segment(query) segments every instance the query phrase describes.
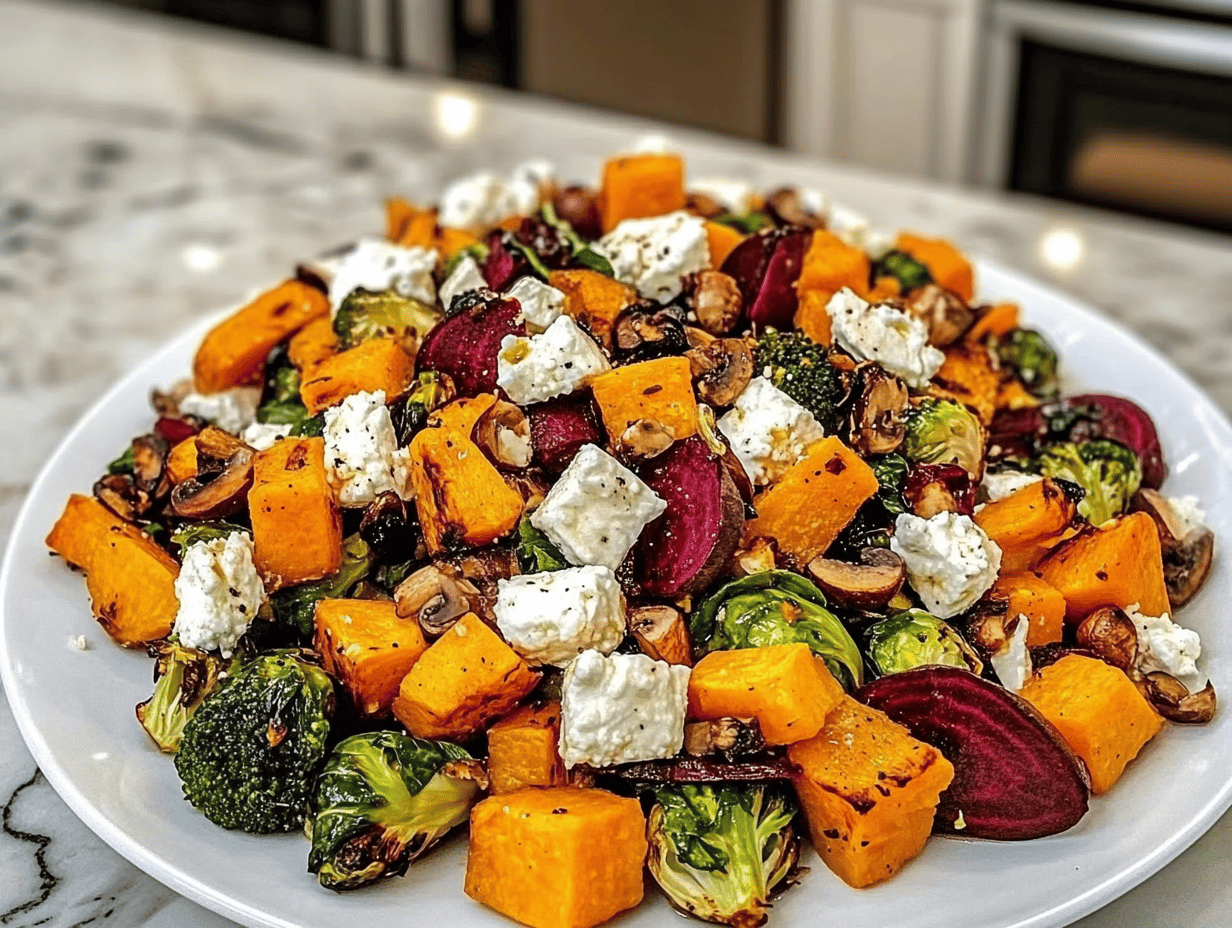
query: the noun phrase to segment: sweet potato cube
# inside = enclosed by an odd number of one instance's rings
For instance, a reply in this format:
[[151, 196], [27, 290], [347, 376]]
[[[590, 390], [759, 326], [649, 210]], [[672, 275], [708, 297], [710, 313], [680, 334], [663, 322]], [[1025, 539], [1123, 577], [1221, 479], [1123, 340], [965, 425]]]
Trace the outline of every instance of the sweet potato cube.
[[990, 425], [997, 406], [997, 398], [1001, 380], [1001, 372], [996, 367], [990, 351], [983, 345], [959, 345], [945, 348], [945, 359], [933, 380], [942, 393], [973, 409], [986, 427]]
[[828, 303], [828, 298], [845, 286], [862, 296], [868, 292], [871, 269], [869, 259], [862, 249], [850, 245], [831, 232], [817, 229], [813, 234], [804, 257], [800, 275], [796, 284], [798, 293], [802, 294], [811, 290], [819, 291]]
[[290, 339], [287, 348], [289, 360], [303, 375], [308, 375], [318, 364], [337, 353], [338, 337], [333, 326], [333, 320], [327, 315], [314, 320], [306, 325]]
[[777, 541], [780, 552], [794, 556], [801, 566], [824, 552], [861, 507], [878, 490], [878, 482], [871, 468], [836, 436], [830, 436], [813, 445], [810, 451], [754, 502], [758, 516], [746, 525], [746, 537], [769, 537]]
[[302, 383], [300, 389], [301, 398], [311, 414], [315, 414], [342, 401], [347, 396], [361, 392], [384, 391], [387, 399], [393, 399], [406, 391], [414, 375], [412, 359], [395, 339], [373, 338], [362, 342], [355, 347], [321, 360]]
[[1020, 316], [1018, 304], [1013, 303], [997, 303], [986, 309], [976, 320], [962, 339], [969, 344], [983, 342], [988, 335], [1006, 336], [1013, 330], [1020, 327]]
[[490, 628], [473, 613], [468, 613], [427, 649], [403, 679], [393, 705], [393, 713], [412, 735], [424, 738], [462, 739], [477, 733], [489, 722], [506, 714], [537, 685], [540, 676]]
[[65, 510], [46, 539], [48, 546], [68, 562], [84, 570], [93, 613], [109, 636], [123, 647], [137, 647], [170, 634], [178, 609], [174, 585], [180, 568], [175, 559], [135, 526], [118, 518], [93, 497], [73, 493], [68, 500]]
[[1045, 580], [1029, 572], [1002, 572], [988, 596], [1007, 601], [1007, 616], [1025, 615], [1029, 624], [1026, 643], [1030, 648], [1062, 640], [1066, 607], [1064, 597]]
[[1077, 513], [1076, 505], [1054, 480], [1046, 479], [1028, 485], [995, 502], [988, 503], [973, 516], [974, 522], [1002, 549], [1002, 571], [1024, 571], [1030, 569], [1064, 538]]
[[322, 578], [337, 572], [342, 563], [342, 523], [334, 492], [328, 482], [324, 462], [324, 440], [317, 438], [285, 438], [254, 457], [254, 479], [248, 498], [254, 545], [254, 563], [269, 591]]
[[1066, 602], [1068, 619], [1076, 621], [1100, 606], [1112, 605], [1123, 608], [1136, 603], [1143, 614], [1158, 616], [1171, 612], [1164, 579], [1161, 548], [1158, 532], [1149, 514], [1139, 512], [1122, 517], [1103, 527], [1078, 536], [1057, 549], [1040, 567], [1039, 574], [1062, 594]]
[[829, 346], [832, 342], [832, 320], [826, 309], [830, 294], [817, 290], [807, 290], [800, 293], [793, 323], [811, 340], [822, 345]]
[[974, 276], [972, 266], [965, 256], [949, 242], [943, 239], [930, 239], [907, 232], [900, 232], [896, 240], [896, 248], [910, 255], [927, 266], [935, 282], [940, 286], [953, 292], [969, 304], [974, 298]]
[[256, 376], [270, 350], [313, 319], [329, 315], [329, 301], [322, 292], [300, 281], [292, 279], [261, 295], [213, 328], [203, 340], [194, 358], [193, 371], [195, 390], [204, 393], [213, 393], [233, 387]]
[[585, 328], [606, 348], [612, 348], [611, 331], [618, 314], [638, 298], [637, 290], [598, 272], [584, 269], [573, 270], [551, 271], [548, 281], [550, 285], [565, 294], [564, 312]]
[[610, 440], [616, 443], [629, 426], [641, 419], [653, 420], [671, 429], [677, 441], [692, 436], [698, 430], [698, 405], [694, 394], [689, 359], [675, 355], [614, 368], [599, 375], [592, 381], [592, 394], [598, 406]]
[[675, 154], [640, 154], [609, 159], [605, 164], [599, 198], [601, 216], [604, 232], [610, 231], [623, 220], [657, 216], [682, 209], [685, 205], [684, 170], [683, 160]]
[[1122, 670], [1097, 659], [1072, 654], [1036, 672], [1018, 694], [1030, 703], [1057, 728], [1070, 747], [1088, 765], [1094, 794], [1104, 793], [1116, 783], [1127, 765], [1162, 727], [1163, 720]]
[[714, 269], [720, 269], [724, 261], [734, 248], [744, 240], [745, 236], [740, 232], [730, 226], [706, 220], [705, 226], [710, 257], [710, 266]]
[[643, 896], [643, 868], [648, 848], [644, 820], [638, 801], [597, 789], [560, 787], [545, 789], [530, 788], [490, 797], [472, 808], [465, 891], [472, 898], [532, 928], [590, 928], [639, 903]]
[[173, 484], [177, 484], [198, 475], [198, 461], [196, 436], [191, 436], [175, 444], [169, 451], [165, 463], [165, 469], [168, 477]]
[[394, 601], [383, 600], [324, 599], [316, 604], [314, 648], [322, 655], [325, 670], [342, 682], [360, 716], [364, 718], [388, 717], [402, 680], [429, 646], [415, 618], [397, 616]]
[[690, 718], [704, 720], [727, 718], [757, 718], [765, 741], [770, 745], [787, 744], [811, 738], [824, 726], [827, 716], [843, 699], [843, 690], [822, 661], [803, 642], [757, 648], [712, 652], [701, 659], [693, 669], [688, 688], [688, 713]]
[[492, 726], [488, 731], [488, 770], [493, 794], [509, 792], [526, 787], [548, 787], [565, 785], [567, 781], [566, 769], [558, 751], [561, 710], [559, 700], [539, 705], [528, 705], [518, 709]]
[[826, 865], [849, 885], [862, 888], [886, 880], [922, 850], [931, 830], [938, 800], [955, 775], [953, 767], [935, 748], [916, 739], [881, 712], [845, 696], [816, 737], [789, 746], [788, 756], [801, 770], [794, 783], [815, 846]]

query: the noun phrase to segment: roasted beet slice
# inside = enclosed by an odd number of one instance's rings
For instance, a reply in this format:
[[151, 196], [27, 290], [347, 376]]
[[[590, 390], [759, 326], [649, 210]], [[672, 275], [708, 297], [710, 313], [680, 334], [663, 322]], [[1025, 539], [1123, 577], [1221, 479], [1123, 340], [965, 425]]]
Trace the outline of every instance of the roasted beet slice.
[[604, 445], [603, 433], [597, 423], [589, 393], [585, 391], [530, 406], [526, 411], [530, 421], [531, 437], [535, 463], [551, 474], [560, 474], [568, 465], [581, 447], [587, 444]]
[[1074, 755], [1054, 727], [1020, 697], [963, 669], [932, 665], [883, 677], [857, 690], [855, 697], [907, 727], [913, 736], [938, 748], [955, 767], [955, 779], [942, 795], [934, 822], [934, 832], [1000, 840], [1026, 840], [1062, 832], [1076, 824], [1087, 811], [1090, 789], [1086, 766]]
[[663, 514], [644, 529], [633, 552], [634, 573], [644, 590], [652, 596], [678, 598], [703, 588], [724, 568], [736, 550], [744, 520], [744, 502], [722, 458], [713, 454], [701, 436], [694, 436], [677, 443], [643, 467], [638, 475], [668, 504]]
[[769, 326], [777, 328], [790, 328], [797, 306], [797, 294], [794, 286], [799, 276], [812, 231], [799, 227], [763, 229], [747, 238], [731, 252], [723, 263], [722, 272], [735, 280], [741, 293], [746, 316], [751, 324], [759, 330]]
[[481, 272], [489, 287], [496, 291], [504, 291], [518, 277], [522, 276], [530, 268], [527, 259], [511, 244], [512, 236], [499, 230], [494, 230], [488, 237], [486, 243], [489, 250], [482, 267]]
[[477, 290], [456, 301], [457, 311], [439, 323], [425, 338], [416, 357], [417, 372], [432, 371], [446, 374], [454, 381], [458, 396], [465, 397], [494, 392], [496, 388], [497, 361], [501, 340], [507, 335], [526, 335], [526, 330], [521, 318], [521, 309], [518, 301], [503, 299], [493, 291]]
[[758, 295], [779, 236], [778, 229], [767, 228], [747, 237], [728, 254], [721, 268], [721, 272], [734, 280], [741, 294], [743, 304], [746, 308], [751, 305]]
[[953, 511], [963, 515], [973, 515], [977, 487], [965, 469], [955, 464], [926, 464], [916, 463], [911, 466], [903, 487], [903, 495], [917, 515], [928, 518], [942, 511]]

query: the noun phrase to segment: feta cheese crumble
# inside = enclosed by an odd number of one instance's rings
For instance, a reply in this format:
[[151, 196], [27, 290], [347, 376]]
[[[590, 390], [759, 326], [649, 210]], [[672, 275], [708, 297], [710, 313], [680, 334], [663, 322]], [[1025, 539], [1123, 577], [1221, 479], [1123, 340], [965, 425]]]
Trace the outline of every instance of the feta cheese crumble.
[[1159, 671], [1167, 673], [1179, 680], [1192, 693], [1197, 693], [1206, 687], [1209, 677], [1196, 666], [1201, 653], [1200, 637], [1196, 631], [1184, 628], [1173, 622], [1168, 614], [1158, 617], [1141, 614], [1136, 603], [1124, 609], [1138, 633], [1138, 654], [1137, 669], [1144, 673]]
[[612, 570], [604, 566], [583, 566], [501, 579], [494, 609], [498, 628], [514, 650], [531, 661], [563, 667], [588, 648], [607, 655], [620, 644], [627, 632], [623, 594]]
[[567, 768], [583, 763], [599, 767], [669, 757], [682, 748], [690, 668], [654, 660], [643, 654], [613, 654], [607, 657], [594, 650], [586, 650], [567, 667], [563, 680], [559, 751]]
[[851, 246], [861, 249], [873, 260], [878, 260], [895, 247], [895, 236], [873, 229], [867, 217], [843, 205], [833, 204], [827, 215], [827, 229]]
[[448, 311], [456, 297], [487, 286], [486, 281], [473, 257], [467, 255], [459, 261], [454, 270], [439, 288], [439, 296], [443, 308]]
[[346, 297], [357, 288], [376, 293], [392, 289], [402, 296], [430, 305], [436, 301], [436, 288], [432, 277], [438, 256], [434, 249], [418, 247], [405, 247], [380, 239], [361, 239], [355, 247], [344, 255], [329, 286], [329, 299], [332, 312], [336, 315]]
[[926, 520], [911, 513], [899, 514], [889, 547], [905, 561], [909, 582], [929, 612], [940, 618], [950, 618], [968, 609], [995, 583], [1001, 561], [1001, 550], [969, 517], [952, 512], [942, 512]]
[[531, 517], [532, 525], [545, 533], [572, 564], [579, 565], [602, 565], [614, 571], [624, 559], [645, 526], [663, 513], [668, 505], [631, 471], [597, 446], [589, 444], [581, 448]]
[[437, 220], [441, 226], [465, 229], [480, 229], [493, 225], [510, 216], [532, 214], [539, 205], [541, 186], [552, 179], [555, 171], [547, 161], [535, 160], [516, 166], [507, 180], [489, 172], [480, 172], [454, 181], [443, 191]]
[[1042, 476], [1010, 470], [1002, 471], [986, 471], [980, 486], [988, 502], [994, 502], [999, 501], [1034, 483], [1042, 481]]
[[928, 344], [928, 328], [925, 323], [906, 314], [889, 304], [871, 305], [845, 286], [831, 298], [825, 309], [832, 319], [834, 340], [858, 361], [875, 361], [913, 388], [923, 389], [944, 362], [945, 356], [940, 350]]
[[392, 490], [404, 499], [409, 498], [409, 449], [399, 447], [383, 391], [357, 393], [347, 397], [337, 406], [324, 410], [325, 461], [331, 483], [338, 491], [340, 504], [344, 507], [361, 507], [373, 502], [379, 494]]
[[610, 368], [607, 358], [594, 340], [577, 326], [570, 316], [560, 316], [541, 334], [529, 336], [506, 335], [502, 340], [498, 360], [497, 383], [517, 405], [525, 405], [540, 402], [564, 394], [570, 393], [585, 379]]
[[1026, 615], [1019, 614], [1017, 625], [1003, 646], [990, 656], [990, 663], [1002, 685], [1011, 692], [1019, 692], [1033, 672], [1030, 654], [1026, 641], [1031, 623]]
[[610, 261], [617, 280], [634, 286], [642, 296], [664, 303], [673, 299], [681, 292], [683, 276], [709, 267], [709, 249], [704, 220], [681, 210], [661, 216], [623, 221], [597, 243], [595, 249]]
[[254, 422], [261, 395], [260, 389], [255, 387], [237, 387], [211, 394], [189, 393], [178, 402], [179, 412], [184, 415], [192, 415], [208, 421], [217, 427], [237, 436]]
[[504, 295], [517, 300], [521, 307], [523, 320], [528, 330], [533, 333], [545, 332], [561, 315], [566, 298], [563, 292], [546, 284], [534, 277], [527, 276], [519, 279]]
[[179, 605], [173, 629], [183, 645], [208, 650], [219, 650], [223, 657], [229, 657], [233, 648], [259, 609], [265, 597], [264, 587], [253, 563], [253, 541], [246, 532], [235, 531], [225, 537], [196, 542], [185, 551], [179, 575], [174, 584]]
[[81, 651], [85, 651], [89, 649], [89, 642], [85, 635], [68, 636], [68, 647], [72, 650]]
[[765, 485], [775, 481], [802, 457], [808, 446], [824, 437], [824, 431], [811, 412], [763, 377], [752, 379], [732, 408], [716, 423], [754, 485]]
[[719, 178], [708, 178], [697, 180], [691, 180], [688, 185], [689, 191], [704, 195], [731, 213], [741, 215], [751, 211], [754, 192], [752, 185], [742, 180]]
[[278, 424], [253, 422], [244, 429], [240, 437], [244, 442], [257, 451], [267, 450], [280, 440], [288, 436], [292, 428], [291, 424]]

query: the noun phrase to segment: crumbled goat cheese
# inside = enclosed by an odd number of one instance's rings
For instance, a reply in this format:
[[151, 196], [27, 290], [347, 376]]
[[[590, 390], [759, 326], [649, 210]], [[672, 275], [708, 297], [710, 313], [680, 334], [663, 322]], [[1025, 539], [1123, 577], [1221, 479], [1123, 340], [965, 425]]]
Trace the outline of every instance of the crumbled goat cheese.
[[254, 422], [261, 395], [260, 389], [255, 387], [237, 387], [210, 394], [189, 393], [178, 402], [179, 412], [184, 415], [192, 415], [208, 421], [224, 431], [238, 435]]
[[361, 507], [373, 502], [382, 492], [393, 491], [404, 499], [409, 498], [409, 449], [399, 448], [383, 391], [357, 393], [347, 397], [337, 406], [324, 410], [324, 423], [325, 460], [331, 484], [338, 490], [340, 504], [344, 507]]
[[89, 642], [85, 635], [77, 635], [75, 636], [69, 635], [67, 645], [70, 649], [78, 651], [85, 651], [89, 649]]
[[845, 286], [831, 298], [826, 309], [832, 320], [835, 341], [857, 360], [875, 361], [913, 388], [923, 389], [944, 362], [945, 356], [940, 350], [928, 344], [928, 329], [925, 323], [906, 314], [889, 304], [871, 305]]
[[240, 437], [244, 442], [257, 451], [264, 451], [271, 447], [278, 441], [288, 436], [292, 428], [291, 424], [278, 424], [253, 422], [244, 429]]
[[479, 229], [493, 225], [510, 216], [532, 214], [539, 205], [541, 186], [552, 179], [554, 172], [552, 166], [545, 161], [530, 161], [516, 167], [507, 180], [489, 172], [481, 172], [455, 181], [446, 188], [442, 195], [438, 217], [439, 225], [465, 229]]
[[562, 702], [559, 750], [567, 768], [584, 763], [598, 767], [670, 757], [682, 748], [690, 668], [668, 664], [640, 654], [613, 654], [607, 657], [594, 650], [586, 650], [567, 667], [562, 684]]
[[831, 209], [830, 199], [824, 192], [812, 187], [797, 187], [796, 192], [801, 206], [806, 212], [823, 219], [829, 220]]
[[329, 298], [332, 312], [336, 314], [346, 297], [356, 289], [374, 292], [393, 290], [402, 296], [430, 305], [436, 301], [436, 290], [433, 277], [437, 254], [434, 249], [419, 247], [405, 247], [379, 239], [363, 239], [345, 255], [329, 285]]
[[183, 645], [208, 650], [218, 649], [224, 657], [229, 657], [233, 648], [257, 613], [265, 597], [264, 587], [253, 563], [253, 541], [246, 532], [235, 531], [225, 537], [195, 542], [184, 554], [180, 572], [174, 584], [179, 605], [173, 629]]
[[565, 303], [565, 294], [559, 290], [546, 284], [534, 277], [527, 276], [519, 279], [504, 295], [517, 300], [521, 306], [522, 316], [528, 331], [532, 333], [544, 332], [560, 317]]
[[530, 336], [507, 335], [502, 340], [498, 360], [497, 383], [515, 404], [524, 405], [540, 402], [573, 391], [582, 381], [609, 368], [608, 360], [596, 342], [576, 325], [570, 316], [559, 316], [543, 333]]
[[704, 220], [681, 210], [661, 216], [641, 219], [629, 219], [620, 223], [597, 243], [595, 248], [610, 261], [616, 279], [635, 287], [642, 296], [665, 303], [675, 298], [681, 292], [683, 276], [709, 267], [709, 245]]
[[467, 255], [459, 261], [453, 272], [441, 285], [438, 292], [443, 308], [448, 311], [456, 297], [487, 286], [486, 281], [473, 257]]
[[701, 194], [716, 202], [719, 206], [734, 214], [742, 215], [751, 211], [754, 192], [752, 185], [744, 181], [720, 178], [707, 178], [709, 179], [691, 180], [688, 185], [690, 192]]
[[988, 502], [997, 502], [1028, 486], [1042, 480], [1042, 476], [1010, 470], [996, 471], [987, 470], [983, 478], [980, 487]]
[[582, 566], [500, 580], [494, 609], [498, 628], [514, 650], [531, 661], [563, 667], [584, 651], [591, 649], [606, 654], [614, 650], [624, 638], [627, 630], [623, 594], [612, 570], [604, 566]]
[[824, 431], [811, 412], [763, 377], [752, 379], [732, 408], [716, 423], [754, 485], [764, 485], [774, 482], [803, 455], [807, 447], [824, 436]]
[[1133, 623], [1138, 633], [1138, 646], [1137, 669], [1144, 673], [1159, 671], [1169, 674], [1184, 684], [1191, 693], [1199, 693], [1207, 684], [1209, 677], [1196, 666], [1201, 653], [1200, 637], [1196, 631], [1184, 628], [1173, 622], [1168, 614], [1156, 618], [1140, 613], [1137, 604], [1132, 604], [1124, 610]]
[[1002, 685], [1011, 692], [1019, 692], [1032, 674], [1032, 663], [1027, 643], [1030, 621], [1026, 615], [1019, 614], [1018, 623], [1013, 632], [1002, 647], [990, 656], [990, 662]]
[[579, 565], [601, 565], [616, 570], [646, 525], [663, 513], [667, 504], [633, 473], [614, 458], [592, 443], [580, 449], [541, 504], [531, 515], [531, 523], [546, 534], [572, 564]]
[[945, 511], [927, 519], [908, 513], [899, 514], [889, 546], [905, 561], [909, 582], [929, 612], [940, 618], [951, 618], [973, 605], [996, 581], [1001, 561], [1001, 549], [967, 516]]
[[1198, 497], [1190, 495], [1179, 497], [1168, 497], [1167, 502], [1181, 523], [1183, 535], [1205, 526], [1205, 512], [1200, 506]]
[[833, 204], [827, 214], [827, 229], [848, 244], [861, 249], [873, 260], [879, 259], [894, 248], [895, 236], [882, 232], [873, 230], [868, 219], [859, 213], [843, 205]]
[[636, 138], [629, 149], [632, 154], [667, 154], [675, 151], [676, 147], [668, 135], [661, 133], [647, 133]]

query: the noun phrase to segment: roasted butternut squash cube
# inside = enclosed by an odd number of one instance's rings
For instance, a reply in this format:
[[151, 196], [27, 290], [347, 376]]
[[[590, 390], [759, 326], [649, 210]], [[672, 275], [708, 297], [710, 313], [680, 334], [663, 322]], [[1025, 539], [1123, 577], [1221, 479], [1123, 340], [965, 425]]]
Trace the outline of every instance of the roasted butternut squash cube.
[[168, 477], [173, 484], [177, 484], [198, 475], [198, 464], [196, 436], [191, 436], [175, 444], [169, 451], [165, 463], [165, 469]]
[[706, 220], [705, 224], [711, 269], [720, 269], [727, 256], [744, 240], [745, 236], [730, 226]]
[[1018, 305], [1013, 303], [999, 303], [987, 308], [976, 320], [963, 337], [964, 342], [970, 344], [982, 342], [990, 335], [1005, 336], [1020, 326], [1020, 315]]
[[787, 755], [802, 771], [793, 781], [815, 846], [826, 865], [852, 887], [868, 887], [891, 877], [922, 850], [931, 831], [938, 800], [955, 775], [953, 767], [934, 747], [919, 741], [882, 713], [845, 696], [816, 737], [789, 746]]
[[530, 788], [490, 797], [472, 808], [465, 891], [472, 898], [532, 928], [590, 928], [639, 903], [643, 896], [643, 868], [648, 848], [644, 820], [638, 801], [597, 789], [558, 787], [545, 789]]
[[1056, 727], [1072, 750], [1085, 762], [1090, 773], [1093, 792], [1100, 795], [1110, 789], [1122, 775], [1127, 765], [1162, 728], [1164, 722], [1124, 672], [1097, 659], [1071, 654], [1043, 668], [1030, 678], [1019, 693]]
[[836, 436], [830, 436], [817, 443], [773, 485], [756, 499], [757, 518], [746, 523], [746, 538], [765, 537], [774, 538], [781, 553], [794, 556], [801, 566], [827, 550], [843, 528], [852, 520], [859, 509], [877, 490], [878, 482], [871, 468]]
[[254, 481], [247, 495], [254, 542], [254, 563], [269, 591], [329, 576], [338, 570], [342, 561], [342, 522], [335, 495], [328, 481], [324, 461], [324, 440], [316, 438], [285, 438], [254, 457]]
[[1002, 572], [989, 594], [989, 598], [1004, 600], [1007, 604], [1007, 616], [1025, 615], [1029, 624], [1026, 643], [1030, 648], [1062, 640], [1066, 607], [1064, 597], [1046, 581], [1030, 572]]
[[291, 279], [264, 293], [216, 326], [204, 338], [194, 358], [193, 371], [195, 390], [204, 393], [213, 393], [233, 387], [256, 377], [270, 350], [313, 319], [329, 315], [329, 301], [322, 292], [298, 280]]
[[688, 713], [690, 718], [704, 720], [727, 718], [756, 718], [767, 744], [787, 744], [811, 738], [824, 726], [827, 716], [842, 700], [844, 692], [822, 661], [803, 642], [765, 647], [712, 652], [701, 659], [692, 670], [688, 690]]
[[544, 704], [523, 706], [499, 721], [488, 729], [488, 770], [493, 794], [504, 793], [527, 787], [545, 787], [562, 786], [567, 783], [567, 772], [558, 751], [561, 711], [560, 701], [551, 701]]
[[836, 235], [825, 230], [815, 230], [804, 257], [800, 275], [796, 284], [798, 293], [803, 294], [808, 291], [818, 291], [827, 303], [831, 295], [846, 287], [862, 296], [867, 294], [871, 270], [869, 259], [863, 250], [845, 242]]
[[799, 294], [797, 309], [794, 318], [794, 324], [811, 340], [822, 345], [829, 346], [832, 342], [832, 320], [826, 309], [831, 294], [817, 290], [805, 290]]
[[997, 408], [997, 398], [1001, 381], [1001, 375], [988, 348], [982, 345], [966, 345], [960, 344], [945, 348], [945, 359], [933, 380], [938, 392], [974, 410], [985, 427], [989, 426]]
[[359, 392], [384, 391], [388, 401], [405, 393], [414, 375], [412, 359], [395, 339], [383, 338], [371, 338], [354, 347], [330, 356], [320, 361], [302, 382], [300, 389], [301, 398], [309, 411], [313, 415], [340, 402], [346, 397]]
[[95, 498], [73, 493], [46, 541], [49, 547], [71, 564], [84, 570], [93, 611], [100, 624], [113, 640], [124, 647], [139, 647], [170, 634], [179, 607], [174, 585], [180, 568], [175, 559], [135, 526], [118, 518]]
[[487, 723], [506, 714], [537, 685], [540, 676], [490, 628], [473, 613], [468, 613], [427, 649], [403, 679], [393, 705], [394, 714], [413, 736], [431, 739], [464, 739], [480, 731]]
[[337, 354], [338, 338], [333, 326], [333, 321], [328, 315], [314, 320], [306, 325], [290, 339], [287, 350], [289, 360], [300, 372], [302, 377], [309, 375], [319, 363]]
[[604, 231], [609, 231], [625, 220], [663, 215], [684, 208], [686, 197], [684, 183], [684, 163], [680, 156], [672, 154], [638, 154], [610, 159], [605, 163], [599, 197], [600, 212]]
[[677, 356], [660, 358], [615, 368], [598, 375], [592, 382], [592, 393], [611, 441], [617, 443], [629, 426], [641, 419], [652, 420], [670, 429], [677, 441], [692, 436], [698, 430], [698, 405], [694, 394], [690, 364], [687, 358]]
[[1138, 512], [1122, 517], [1102, 527], [1078, 536], [1056, 549], [1040, 566], [1039, 574], [1062, 594], [1066, 602], [1067, 616], [1071, 621], [1077, 621], [1096, 608], [1109, 605], [1123, 607], [1136, 604], [1144, 615], [1159, 616], [1171, 612], [1164, 578], [1161, 547], [1158, 532], [1149, 514]]
[[325, 670], [342, 682], [358, 714], [363, 718], [380, 718], [388, 716], [402, 680], [427, 649], [428, 644], [415, 618], [398, 617], [393, 600], [323, 599], [316, 604], [314, 647], [322, 656]]
[[1001, 499], [987, 504], [974, 515], [974, 522], [1002, 549], [1002, 571], [1028, 571], [1063, 540], [1077, 513], [1077, 506], [1054, 480], [1046, 479], [1028, 485]]
[[968, 303], [974, 299], [974, 275], [972, 266], [965, 256], [947, 240], [925, 238], [909, 232], [899, 232], [894, 246], [927, 266], [934, 281], [940, 286], [951, 291]]
[[587, 330], [606, 348], [612, 348], [611, 331], [618, 314], [639, 298], [636, 289], [598, 272], [584, 269], [551, 271], [548, 281], [550, 285], [565, 294], [564, 312]]

